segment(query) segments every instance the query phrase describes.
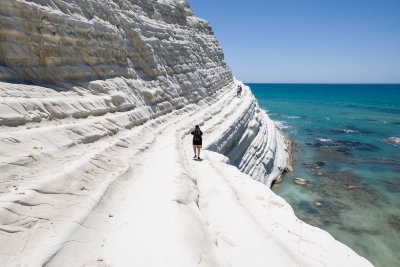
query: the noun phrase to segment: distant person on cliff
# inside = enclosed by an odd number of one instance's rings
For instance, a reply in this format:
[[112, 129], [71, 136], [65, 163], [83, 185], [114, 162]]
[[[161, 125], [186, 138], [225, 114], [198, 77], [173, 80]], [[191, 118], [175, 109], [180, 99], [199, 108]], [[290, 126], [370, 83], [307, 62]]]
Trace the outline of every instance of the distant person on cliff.
[[241, 96], [242, 88], [242, 86], [240, 85], [238, 85], [237, 90], [237, 97]]
[[[193, 136], [193, 142], [194, 158], [200, 159], [200, 150], [202, 147], [202, 134], [203, 134], [199, 127], [199, 125], [196, 125], [194, 130], [191, 131], [191, 133]], [[196, 153], [196, 148], [197, 150], [197, 156]]]

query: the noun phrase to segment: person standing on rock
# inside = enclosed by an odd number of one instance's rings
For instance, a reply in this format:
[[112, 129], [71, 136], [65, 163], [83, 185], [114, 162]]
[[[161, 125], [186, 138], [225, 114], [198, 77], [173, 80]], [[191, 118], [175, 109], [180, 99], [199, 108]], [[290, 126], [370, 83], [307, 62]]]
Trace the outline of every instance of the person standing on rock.
[[[203, 134], [199, 127], [199, 125], [196, 125], [194, 130], [191, 131], [191, 133], [193, 136], [193, 142], [194, 158], [200, 159], [200, 150], [202, 147], [202, 134]], [[197, 156], [196, 153], [196, 148], [197, 150]]]
[[237, 96], [238, 98], [241, 94], [242, 89], [240, 85], [238, 85], [237, 90]]

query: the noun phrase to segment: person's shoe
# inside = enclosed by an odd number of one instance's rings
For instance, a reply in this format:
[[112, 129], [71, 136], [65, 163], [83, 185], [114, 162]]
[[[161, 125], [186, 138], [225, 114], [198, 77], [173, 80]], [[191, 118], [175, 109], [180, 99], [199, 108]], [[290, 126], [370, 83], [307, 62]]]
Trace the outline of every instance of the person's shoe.
[[198, 157], [196, 155], [192, 158], [196, 159]]
[[202, 158], [198, 157], [196, 158], [200, 160]]

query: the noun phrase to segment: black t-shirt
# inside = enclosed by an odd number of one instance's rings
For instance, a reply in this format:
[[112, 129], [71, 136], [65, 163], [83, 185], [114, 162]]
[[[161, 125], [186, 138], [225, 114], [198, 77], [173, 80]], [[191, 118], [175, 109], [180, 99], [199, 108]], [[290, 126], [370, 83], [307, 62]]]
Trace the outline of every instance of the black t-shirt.
[[191, 133], [193, 136], [193, 145], [202, 145], [202, 137], [201, 137], [203, 133], [202, 132], [200, 129], [198, 129], [191, 132]]

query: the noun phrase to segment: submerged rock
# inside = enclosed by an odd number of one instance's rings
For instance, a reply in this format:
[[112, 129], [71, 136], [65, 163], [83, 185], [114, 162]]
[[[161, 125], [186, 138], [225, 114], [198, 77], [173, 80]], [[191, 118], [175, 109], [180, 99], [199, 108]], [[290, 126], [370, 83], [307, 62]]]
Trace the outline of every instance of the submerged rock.
[[390, 108], [377, 108], [377, 110], [384, 113], [393, 114], [400, 114], [400, 109]]
[[373, 229], [366, 227], [362, 227], [359, 225], [355, 226], [346, 226], [346, 228], [354, 234], [360, 235], [363, 234], [375, 235], [379, 235], [380, 232], [379, 229]]
[[400, 161], [394, 159], [384, 158], [372, 158], [370, 159], [361, 159], [358, 161], [363, 163], [382, 164], [386, 164], [399, 166], [400, 165]]
[[389, 216], [388, 223], [392, 228], [399, 232], [400, 232], [400, 217], [397, 215], [392, 214], [392, 215]]
[[307, 212], [309, 214], [317, 214], [319, 213], [318, 209], [317, 209], [312, 205], [313, 204], [307, 201], [300, 201], [298, 204], [299, 208], [304, 212]]
[[375, 145], [371, 144], [364, 143], [360, 143], [360, 144], [356, 146], [356, 149], [361, 150], [370, 151], [379, 150], [379, 147]]
[[322, 148], [324, 149], [317, 149], [318, 155], [318, 159], [323, 162], [328, 162], [332, 163], [337, 162], [344, 162], [347, 164], [358, 164], [359, 162], [353, 157], [352, 157], [350, 153], [344, 153], [335, 149], [331, 149], [327, 148], [328, 149]]
[[343, 203], [338, 202], [324, 201], [320, 200], [312, 203], [306, 201], [302, 201], [295, 205], [296, 209], [296, 214], [303, 220], [311, 224], [316, 225], [321, 225], [328, 226], [334, 224], [342, 224], [342, 219], [340, 216], [340, 212], [345, 209], [348, 209], [349, 207]]
[[380, 193], [371, 187], [362, 183], [355, 173], [347, 171], [330, 171], [323, 174], [315, 185], [314, 187], [310, 187], [311, 190], [324, 197], [334, 203], [340, 202], [342, 204], [344, 199], [349, 203], [359, 206], [369, 206], [367, 205], [378, 206], [387, 202], [386, 198]]
[[311, 117], [309, 116], [304, 115], [306, 116], [301, 116], [300, 119], [311, 119]]
[[357, 142], [359, 141], [343, 140], [324, 138], [317, 138], [313, 146], [318, 149], [322, 149], [332, 151], [336, 151], [346, 155], [348, 156], [352, 155], [350, 153], [352, 149], [362, 150], [369, 151], [374, 151], [379, 149], [380, 148], [372, 144]]
[[321, 167], [325, 166], [325, 163], [321, 161], [317, 161], [315, 162], [311, 162], [303, 163], [302, 165], [307, 168], [314, 169], [319, 169]]
[[398, 180], [395, 181], [391, 180], [385, 180], [384, 183], [385, 188], [390, 192], [400, 192], [400, 181]]

